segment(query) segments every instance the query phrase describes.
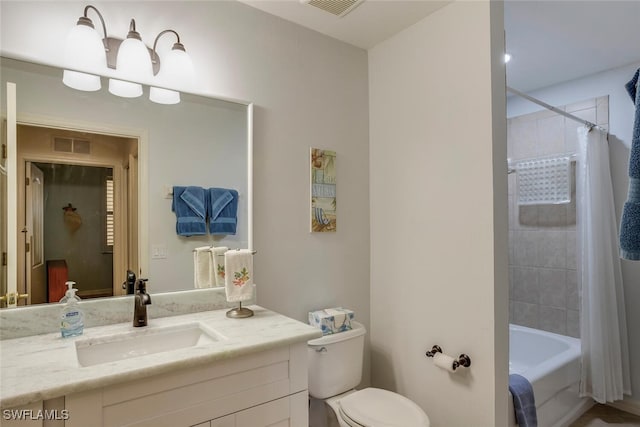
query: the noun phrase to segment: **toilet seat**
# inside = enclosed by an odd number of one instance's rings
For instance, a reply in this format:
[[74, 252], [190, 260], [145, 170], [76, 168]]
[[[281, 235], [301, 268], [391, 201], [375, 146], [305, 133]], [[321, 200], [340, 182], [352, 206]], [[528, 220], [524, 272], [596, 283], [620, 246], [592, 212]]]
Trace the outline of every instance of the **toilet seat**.
[[338, 416], [350, 427], [367, 427], [357, 423], [350, 418], [344, 412], [340, 407]]
[[430, 427], [429, 419], [422, 409], [412, 401], [403, 396], [386, 390], [374, 388], [367, 388], [348, 395], [338, 401], [340, 415], [346, 423], [354, 427]]

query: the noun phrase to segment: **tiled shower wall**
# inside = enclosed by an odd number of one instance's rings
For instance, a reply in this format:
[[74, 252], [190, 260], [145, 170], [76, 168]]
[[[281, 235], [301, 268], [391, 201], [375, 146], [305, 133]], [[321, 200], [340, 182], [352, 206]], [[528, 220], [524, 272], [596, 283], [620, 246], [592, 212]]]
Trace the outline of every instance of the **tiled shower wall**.
[[[575, 189], [575, 164], [573, 164], [572, 202], [568, 204], [521, 206], [517, 204], [517, 173], [509, 174], [509, 258], [510, 292], [510, 323], [536, 328], [569, 336], [579, 337], [579, 319], [580, 297], [576, 268], [576, 212]], [[577, 140], [577, 130], [582, 124], [547, 110], [508, 119], [508, 157], [512, 161], [576, 152]], [[606, 96], [558, 108], [608, 129], [608, 98]]]

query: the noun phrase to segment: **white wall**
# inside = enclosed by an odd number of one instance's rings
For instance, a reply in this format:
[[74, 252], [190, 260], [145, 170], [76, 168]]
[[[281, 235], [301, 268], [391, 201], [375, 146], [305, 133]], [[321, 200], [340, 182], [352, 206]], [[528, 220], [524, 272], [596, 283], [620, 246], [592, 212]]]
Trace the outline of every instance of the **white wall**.
[[[171, 28], [178, 31], [198, 73], [199, 93], [251, 100], [255, 103], [255, 207], [255, 265], [259, 304], [305, 322], [308, 310], [339, 305], [354, 309], [359, 320], [369, 324], [369, 276], [368, 105], [367, 54], [364, 50], [342, 43], [237, 2], [129, 2], [92, 2], [104, 14], [109, 34], [124, 37], [130, 17], [136, 17], [137, 28], [148, 46], [162, 29]], [[2, 51], [54, 64], [62, 64], [61, 48], [68, 30], [82, 13], [85, 2], [21, 2], [1, 3], [1, 28]], [[337, 151], [337, 187], [338, 232], [333, 234], [309, 234], [309, 148], [313, 146]]]
[[[110, 34], [123, 36], [133, 16], [147, 45], [158, 32], [168, 27], [178, 31], [199, 72], [200, 94], [216, 94], [255, 101], [255, 244], [259, 304], [303, 321], [310, 309], [338, 305], [354, 308], [359, 319], [369, 326], [370, 276], [373, 319], [370, 330], [375, 342], [377, 384], [405, 393], [428, 411], [434, 426], [479, 425], [505, 425], [507, 404], [507, 230], [506, 141], [504, 117], [504, 71], [500, 65], [503, 42], [502, 5], [485, 2], [455, 2], [372, 50], [369, 64], [366, 52], [235, 2], [135, 2], [95, 2], [105, 16]], [[60, 65], [62, 40], [85, 6], [82, 2], [2, 2], [2, 51]], [[338, 231], [334, 234], [309, 234], [309, 183], [308, 152], [310, 146], [337, 151]], [[451, 354], [468, 352], [474, 363], [468, 373], [452, 377], [434, 367], [423, 353], [436, 342]]]
[[[583, 78], [534, 91], [529, 94], [552, 105], [563, 105], [601, 96], [609, 96], [610, 159], [616, 209], [619, 219], [627, 196], [629, 151], [631, 146], [634, 112], [634, 105], [624, 87], [639, 67], [639, 62]], [[640, 262], [622, 260], [622, 266], [630, 352], [633, 399], [636, 411], [640, 412], [640, 367], [632, 362], [640, 359], [640, 288]], [[538, 110], [542, 108], [518, 97], [510, 96], [508, 100], [508, 117], [513, 117]]]
[[[504, 66], [500, 63], [503, 46], [502, 3], [490, 2], [456, 2], [442, 9], [370, 50], [369, 54], [370, 94], [371, 314], [372, 384], [405, 394], [427, 410], [433, 426], [501, 426], [507, 423], [507, 208], [506, 133], [504, 98]], [[436, 367], [424, 354], [435, 343], [454, 356], [465, 353], [471, 357], [473, 366], [467, 371], [452, 376]]]

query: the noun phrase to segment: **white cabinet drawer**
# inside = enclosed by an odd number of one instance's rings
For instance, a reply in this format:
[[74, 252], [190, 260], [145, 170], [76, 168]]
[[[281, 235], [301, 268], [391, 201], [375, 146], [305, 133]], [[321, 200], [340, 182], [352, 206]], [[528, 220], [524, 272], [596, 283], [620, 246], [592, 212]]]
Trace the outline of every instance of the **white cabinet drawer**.
[[[203, 422], [205, 427], [268, 426], [278, 426], [289, 417], [290, 407], [289, 397], [304, 393], [304, 403], [300, 405], [304, 411], [304, 421], [291, 426], [302, 427], [307, 425], [306, 342], [221, 361], [206, 366], [181, 370], [166, 374], [67, 396], [66, 405], [70, 418], [64, 426], [69, 427], [120, 427], [200, 427]], [[246, 420], [252, 417], [270, 421], [269, 424], [256, 424]], [[238, 416], [243, 410], [249, 411], [244, 415]], [[251, 415], [258, 412], [263, 415]]]
[[211, 427], [235, 427], [235, 414], [232, 414], [227, 416], [219, 418], [216, 419], [211, 421]]
[[251, 408], [240, 412], [236, 414], [236, 423], [235, 427], [264, 427], [276, 425], [286, 422], [285, 426], [289, 425], [290, 404], [289, 397], [286, 397]]
[[2, 410], [0, 425], [3, 427], [43, 427], [43, 420], [38, 418], [38, 414], [42, 413], [43, 409], [43, 401], [38, 401], [31, 404]]
[[[212, 427], [308, 427], [307, 392], [303, 391], [295, 394], [240, 411], [236, 413], [221, 419], [212, 420]], [[219, 424], [215, 424], [220, 421], [224, 421]]]

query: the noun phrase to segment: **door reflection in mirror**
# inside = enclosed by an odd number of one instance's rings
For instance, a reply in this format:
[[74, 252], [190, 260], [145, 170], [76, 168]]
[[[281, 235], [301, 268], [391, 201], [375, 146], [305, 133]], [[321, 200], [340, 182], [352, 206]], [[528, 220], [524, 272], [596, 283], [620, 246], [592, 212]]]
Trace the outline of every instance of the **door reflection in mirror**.
[[[23, 237], [24, 257], [18, 258], [18, 292], [29, 296], [18, 305], [58, 302], [60, 294], [64, 295], [64, 282], [69, 279], [77, 283], [78, 294], [82, 299], [117, 295], [122, 293], [121, 281], [117, 276], [117, 271], [137, 270], [137, 265], [130, 265], [129, 252], [137, 253], [136, 242], [117, 232], [116, 224], [137, 234], [133, 208], [137, 203], [135, 192], [129, 192], [128, 180], [137, 181], [137, 177], [130, 175], [137, 170], [134, 164], [137, 158], [137, 141], [133, 139], [36, 126], [18, 125], [18, 182], [25, 182], [18, 189], [19, 225], [23, 225]], [[23, 171], [25, 179], [20, 179]], [[20, 208], [24, 203], [24, 213]]]

